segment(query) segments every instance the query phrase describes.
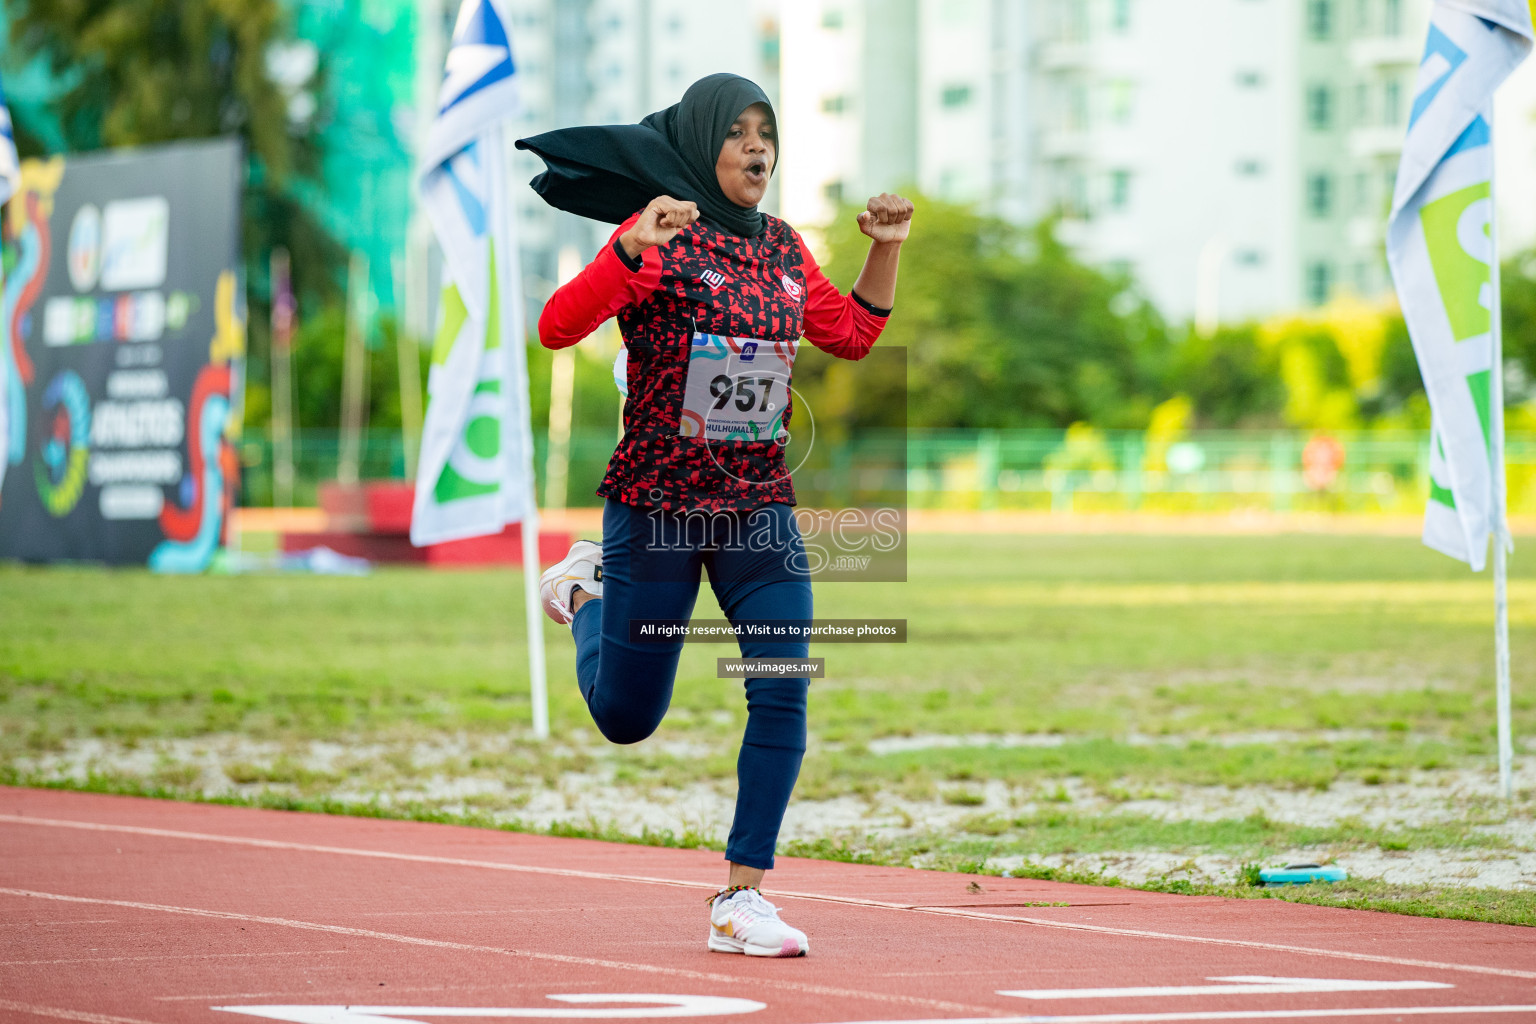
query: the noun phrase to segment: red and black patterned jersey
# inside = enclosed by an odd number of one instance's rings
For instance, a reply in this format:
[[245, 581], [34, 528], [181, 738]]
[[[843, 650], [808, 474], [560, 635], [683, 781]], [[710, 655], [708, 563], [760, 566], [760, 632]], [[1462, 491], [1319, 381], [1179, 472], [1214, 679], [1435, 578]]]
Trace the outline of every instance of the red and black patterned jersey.
[[[538, 325], [542, 345], [555, 350], [575, 344], [615, 315], [628, 353], [628, 396], [624, 406], [624, 432], [596, 494], [633, 506], [671, 509], [748, 510], [773, 502], [796, 503], [782, 445], [772, 441], [722, 441], [679, 435], [691, 347], [695, 333], [786, 344], [802, 338], [838, 358], [862, 359], [882, 330], [890, 311], [871, 306], [855, 295], [843, 295], [827, 280], [798, 233], [782, 220], [767, 216], [765, 230], [751, 239], [730, 234], [699, 220], [666, 244], [651, 248], [631, 262], [617, 240], [640, 217], [638, 212], [616, 230], [609, 243], [578, 276], [557, 290], [545, 306]], [[787, 429], [793, 406], [782, 414]]]

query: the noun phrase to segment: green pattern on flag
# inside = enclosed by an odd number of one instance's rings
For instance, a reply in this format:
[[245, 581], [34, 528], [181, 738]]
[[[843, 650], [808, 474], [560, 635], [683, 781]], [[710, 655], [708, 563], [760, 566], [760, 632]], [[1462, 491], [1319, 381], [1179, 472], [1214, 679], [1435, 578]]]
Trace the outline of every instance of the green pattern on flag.
[[1492, 452], [1492, 429], [1491, 418], [1492, 384], [1491, 371], [1481, 371], [1467, 375], [1467, 382], [1477, 413], [1486, 447]]
[[1430, 486], [1430, 501], [1442, 505], [1451, 510], [1455, 509], [1456, 505], [1453, 491], [1436, 478], [1437, 460], [1443, 467], [1446, 457], [1443, 443], [1438, 433], [1432, 433], [1432, 447], [1433, 457], [1431, 461]]
[[1426, 247], [1454, 340], [1462, 341], [1488, 333], [1491, 328], [1491, 316], [1486, 303], [1491, 285], [1490, 266], [1472, 252], [1474, 246], [1487, 244], [1487, 210], [1473, 204], [1490, 202], [1491, 189], [1488, 182], [1481, 182], [1426, 203], [1421, 211]]
[[442, 291], [441, 300], [442, 323], [434, 342], [431, 363], [435, 366], [445, 364], [450, 353], [468, 317], [468, 313], [457, 287], [449, 283]]
[[480, 416], [470, 421], [465, 433], [465, 443], [470, 452], [479, 458], [486, 459], [493, 458], [500, 450], [500, 422], [491, 416]]
[[434, 500], [440, 505], [467, 498], [494, 494], [498, 489], [496, 484], [479, 484], [468, 480], [459, 474], [450, 465], [445, 467], [433, 492]]
[[490, 352], [502, 347], [500, 300], [500, 286], [498, 274], [496, 244], [493, 238], [488, 242], [489, 284], [488, 306], [486, 320], [485, 351]]
[[[433, 489], [433, 500], [440, 506], [461, 500], [497, 494], [503, 485], [499, 475], [491, 474], [485, 479], [471, 479], [461, 467], [477, 462], [493, 466], [501, 453], [503, 426], [498, 416], [478, 411], [468, 417], [453, 457], [445, 465]], [[477, 322], [471, 319], [456, 287], [444, 290], [444, 322], [434, 346], [433, 363], [445, 362], [462, 332], [475, 329]], [[488, 247], [490, 270], [490, 285], [488, 315], [481, 325], [484, 331], [484, 350], [488, 355], [502, 347], [494, 244]], [[499, 396], [503, 387], [498, 376], [487, 376], [477, 381], [471, 393], [471, 410], [477, 406], [473, 396]], [[500, 408], [499, 403], [491, 403], [491, 408]]]

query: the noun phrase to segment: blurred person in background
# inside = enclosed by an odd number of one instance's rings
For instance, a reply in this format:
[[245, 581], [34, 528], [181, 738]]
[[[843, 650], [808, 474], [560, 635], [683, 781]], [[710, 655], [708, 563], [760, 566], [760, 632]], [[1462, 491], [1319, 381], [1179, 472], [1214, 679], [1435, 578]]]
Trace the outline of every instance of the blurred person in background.
[[[800, 337], [839, 358], [862, 359], [892, 314], [900, 252], [914, 209], [909, 200], [886, 193], [871, 199], [857, 220], [872, 244], [853, 292], [844, 296], [824, 276], [801, 236], [786, 223], [757, 209], [781, 154], [774, 110], [759, 86], [733, 74], [715, 74], [692, 84], [679, 103], [632, 125], [567, 128], [518, 141], [548, 165], [532, 186], [551, 206], [620, 226], [589, 266], [550, 297], [539, 321], [540, 341], [551, 350], [573, 345], [616, 316], [627, 354], [624, 432], [596, 494], [605, 499], [602, 543], [582, 540], [540, 580], [545, 611], [573, 629], [579, 686], [598, 729], [613, 743], [636, 743], [655, 732], [667, 710], [684, 639], [641, 640], [630, 632], [634, 620], [689, 622], [704, 569], [731, 624], [772, 622], [809, 626], [813, 595], [784, 452], [791, 416], [788, 372]], [[710, 899], [708, 949], [772, 957], [805, 955], [809, 943], [760, 892], [805, 750], [808, 676], [746, 678], [748, 718], [738, 760], [738, 797], [725, 854], [729, 867], [727, 885]], [[752, 408], [777, 414], [759, 439], [713, 438], [709, 421]], [[769, 639], [738, 635], [743, 658], [806, 659], [806, 638]], [[780, 367], [780, 375], [722, 374], [722, 369]]]

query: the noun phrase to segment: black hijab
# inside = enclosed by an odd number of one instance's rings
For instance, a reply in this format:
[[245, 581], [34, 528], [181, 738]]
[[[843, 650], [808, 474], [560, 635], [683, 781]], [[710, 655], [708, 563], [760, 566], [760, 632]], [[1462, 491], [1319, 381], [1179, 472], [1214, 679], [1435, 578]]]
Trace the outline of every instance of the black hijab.
[[[720, 73], [702, 78], [689, 87], [678, 104], [649, 115], [636, 125], [571, 127], [516, 141], [517, 148], [530, 150], [545, 161], [548, 169], [530, 181], [532, 188], [552, 207], [601, 221], [619, 224], [661, 194], [697, 203], [702, 218], [738, 236], [755, 236], [764, 229], [764, 217], [755, 207], [742, 207], [728, 199], [718, 184], [715, 168], [727, 132], [742, 112], [755, 103], [766, 106], [770, 119], [777, 121], [768, 98], [756, 84], [734, 74]], [[777, 166], [778, 141], [775, 137], [775, 170]]]

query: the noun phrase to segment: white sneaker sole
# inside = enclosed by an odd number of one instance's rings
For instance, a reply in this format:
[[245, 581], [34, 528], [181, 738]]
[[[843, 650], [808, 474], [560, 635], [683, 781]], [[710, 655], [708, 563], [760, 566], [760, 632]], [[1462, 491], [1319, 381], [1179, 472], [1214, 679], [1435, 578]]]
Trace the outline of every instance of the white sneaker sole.
[[574, 617], [558, 598], [555, 585], [562, 580], [569, 577], [569, 570], [580, 560], [592, 560], [601, 565], [602, 547], [595, 542], [580, 540], [574, 544], [565, 558], [548, 569], [540, 577], [540, 598], [545, 613], [553, 620], [561, 624], [569, 625]]
[[776, 948], [751, 944], [739, 939], [719, 935], [711, 928], [708, 943], [709, 950], [717, 952], [742, 953], [750, 956], [769, 957], [775, 958], [805, 956], [808, 952], [808, 946], [803, 946], [793, 939], [786, 939], [781, 947]]

